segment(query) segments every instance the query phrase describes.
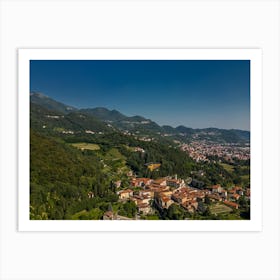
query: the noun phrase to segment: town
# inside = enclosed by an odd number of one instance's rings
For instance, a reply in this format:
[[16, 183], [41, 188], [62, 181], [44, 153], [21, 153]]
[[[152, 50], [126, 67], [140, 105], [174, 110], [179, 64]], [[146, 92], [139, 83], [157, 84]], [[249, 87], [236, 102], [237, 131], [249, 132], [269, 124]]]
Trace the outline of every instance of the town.
[[[210, 203], [221, 212], [230, 212], [234, 209], [237, 209], [241, 206], [239, 205], [240, 197], [248, 201], [250, 200], [250, 188], [244, 188], [235, 185], [228, 189], [223, 188], [220, 184], [208, 186], [204, 188], [196, 188], [191, 186], [190, 181], [186, 182], [176, 175], [157, 179], [131, 177], [130, 188], [121, 189], [121, 183], [120, 181], [115, 182], [117, 189], [120, 189], [117, 192], [120, 202], [124, 203], [128, 201], [134, 202], [137, 208], [137, 215], [132, 219], [137, 219], [146, 215], [152, 215], [156, 213], [161, 213], [169, 208], [174, 203], [189, 213], [196, 213], [199, 209], [199, 204]], [[104, 213], [103, 220], [115, 220], [129, 219], [129, 218], [121, 216], [111, 210]]]
[[189, 144], [185, 144], [185, 143], [180, 146], [181, 150], [186, 151], [190, 156], [192, 158], [197, 162], [202, 161], [209, 162], [209, 156], [214, 156], [218, 158], [226, 160], [230, 162], [237, 160], [246, 160], [250, 159], [250, 147], [249, 143], [243, 145], [231, 143], [222, 144], [216, 143], [201, 140], [199, 141], [193, 141]]

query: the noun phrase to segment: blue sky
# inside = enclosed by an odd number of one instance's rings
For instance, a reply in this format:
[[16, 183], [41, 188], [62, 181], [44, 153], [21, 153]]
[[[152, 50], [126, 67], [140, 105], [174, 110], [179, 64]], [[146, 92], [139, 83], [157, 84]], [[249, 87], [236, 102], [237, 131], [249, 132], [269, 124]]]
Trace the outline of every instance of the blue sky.
[[140, 115], [153, 120], [161, 125], [165, 124], [173, 126], [183, 125], [194, 128], [216, 127], [229, 129], [233, 128], [250, 130], [250, 61], [246, 60], [157, 60], [146, 61], [142, 60], [101, 60], [97, 61], [91, 60], [80, 61], [70, 60], [31, 60], [30, 65], [30, 90], [42, 92], [50, 97], [67, 104], [80, 108], [105, 107], [109, 109], [115, 109], [129, 116]]

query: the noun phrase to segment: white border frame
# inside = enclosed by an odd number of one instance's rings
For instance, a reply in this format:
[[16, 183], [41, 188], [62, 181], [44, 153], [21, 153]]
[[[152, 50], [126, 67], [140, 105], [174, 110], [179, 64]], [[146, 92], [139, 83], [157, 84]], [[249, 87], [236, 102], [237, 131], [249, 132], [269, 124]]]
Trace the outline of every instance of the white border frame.
[[[18, 187], [18, 230], [21, 231], [262, 231], [262, 225], [262, 107], [262, 54], [260, 49], [18, 49], [18, 91], [19, 109], [18, 120], [19, 134], [18, 149], [19, 153], [18, 168], [19, 172], [18, 177], [19, 186]], [[85, 221], [57, 220], [58, 221], [44, 220], [29, 220], [29, 109], [30, 83], [29, 70], [30, 60], [132, 60], [140, 60], [251, 60], [250, 74], [251, 78], [250, 84], [251, 106], [251, 214], [251, 220], [219, 220], [211, 221], [207, 220], [167, 221], [141, 221], [93, 221], [89, 220]]]

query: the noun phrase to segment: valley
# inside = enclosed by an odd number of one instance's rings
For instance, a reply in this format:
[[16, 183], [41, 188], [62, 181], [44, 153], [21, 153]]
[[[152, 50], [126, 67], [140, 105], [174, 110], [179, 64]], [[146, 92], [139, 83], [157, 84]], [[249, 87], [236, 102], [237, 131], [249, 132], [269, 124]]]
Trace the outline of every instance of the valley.
[[249, 131], [219, 129], [215, 128], [197, 129], [188, 128], [180, 125], [175, 128], [168, 126], [161, 126], [149, 119], [139, 116], [128, 117], [116, 110], [109, 110], [105, 108], [81, 109], [66, 105], [42, 94], [32, 92], [30, 98], [30, 149], [30, 219], [68, 220], [75, 219], [103, 220], [138, 219], [152, 220], [185, 219], [250, 219], [250, 135]]

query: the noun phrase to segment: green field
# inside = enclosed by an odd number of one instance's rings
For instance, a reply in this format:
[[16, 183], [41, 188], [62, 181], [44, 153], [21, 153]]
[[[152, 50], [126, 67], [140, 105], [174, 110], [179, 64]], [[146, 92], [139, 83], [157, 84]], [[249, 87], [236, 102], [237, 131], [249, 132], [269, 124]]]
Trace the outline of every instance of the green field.
[[220, 163], [221, 166], [227, 171], [231, 173], [234, 171], [234, 166], [229, 164], [224, 163]]
[[159, 220], [159, 219], [158, 215], [144, 215], [140, 217], [142, 218], [140, 219], [147, 220]]
[[74, 220], [97, 220], [101, 219], [102, 215], [103, 215], [103, 211], [97, 208], [94, 208], [89, 211], [85, 210], [83, 210], [72, 215], [71, 219]]
[[219, 214], [232, 212], [232, 209], [229, 207], [223, 204], [222, 204], [219, 203], [215, 204], [211, 206], [210, 205], [210, 209], [211, 213], [215, 214]]
[[243, 175], [241, 176], [242, 180], [250, 180], [250, 175], [249, 174], [247, 175]]
[[81, 142], [83, 143], [76, 143], [70, 144], [73, 146], [79, 149], [84, 150], [99, 150], [100, 148], [100, 146], [96, 144], [91, 143], [87, 143]]
[[249, 184], [250, 184], [250, 175], [245, 175], [241, 176], [241, 177], [243, 184], [246, 184], [244, 185]]
[[[125, 161], [126, 158], [120, 153], [118, 149], [114, 148], [112, 148], [108, 151], [107, 152], [105, 156], [105, 161], [110, 161], [108, 162], [117, 161]], [[124, 163], [125, 165], [125, 162]]]

